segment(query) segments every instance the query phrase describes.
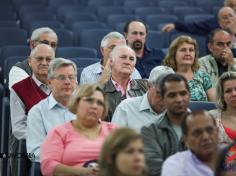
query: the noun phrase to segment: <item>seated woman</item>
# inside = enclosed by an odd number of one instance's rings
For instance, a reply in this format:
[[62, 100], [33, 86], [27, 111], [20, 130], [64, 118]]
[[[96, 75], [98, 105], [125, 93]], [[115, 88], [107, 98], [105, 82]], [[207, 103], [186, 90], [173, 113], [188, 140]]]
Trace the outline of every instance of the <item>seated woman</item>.
[[144, 154], [143, 152], [144, 148], [140, 134], [139, 134], [135, 131], [129, 128], [121, 128], [114, 131], [108, 136], [103, 145], [99, 160], [99, 165], [100, 169], [98, 175], [99, 176], [129, 176], [127, 175], [134, 176], [146, 176], [147, 174], [146, 166], [145, 161]]
[[199, 70], [198, 57], [197, 51], [198, 52], [197, 48], [197, 44], [195, 40], [188, 36], [179, 36], [175, 40], [174, 39], [170, 45], [169, 50], [164, 60], [163, 61], [164, 65], [171, 67], [176, 73], [180, 74], [186, 78], [187, 79], [191, 94], [191, 100], [194, 101], [214, 101], [215, 99], [215, 91], [213, 87], [212, 89], [212, 83], [210, 78], [208, 74]]
[[98, 84], [84, 84], [79, 87], [72, 96], [69, 103], [69, 109], [72, 113], [76, 114], [76, 119], [55, 128], [49, 133], [41, 147], [41, 157], [40, 155], [41, 169], [42, 173], [46, 176], [61, 175], [81, 175], [85, 176], [97, 173], [98, 169], [97, 167], [85, 167], [90, 163], [97, 160], [103, 143], [106, 137], [116, 126], [110, 123], [101, 121], [101, 119], [105, 117], [107, 113], [108, 109], [106, 100], [105, 95], [101, 89]]
[[221, 143], [225, 144], [233, 142], [236, 138], [236, 72], [226, 72], [221, 75], [219, 79], [216, 87], [217, 93], [217, 97], [218, 109], [214, 110], [211, 110], [210, 113], [215, 117], [219, 131], [219, 143]]

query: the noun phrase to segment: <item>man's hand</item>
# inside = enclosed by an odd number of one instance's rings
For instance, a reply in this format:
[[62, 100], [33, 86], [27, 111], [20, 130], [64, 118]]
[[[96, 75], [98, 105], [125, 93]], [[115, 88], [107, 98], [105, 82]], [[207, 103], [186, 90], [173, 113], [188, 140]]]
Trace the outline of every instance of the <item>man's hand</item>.
[[170, 32], [175, 29], [175, 27], [174, 23], [168, 23], [164, 25], [161, 30], [163, 32]]
[[107, 62], [103, 69], [101, 76], [98, 82], [102, 84], [104, 84], [110, 79], [111, 75], [110, 60], [112, 58], [108, 58]]
[[225, 61], [228, 65], [232, 65], [236, 63], [234, 63], [233, 54], [230, 48], [226, 48], [221, 55], [221, 56]]

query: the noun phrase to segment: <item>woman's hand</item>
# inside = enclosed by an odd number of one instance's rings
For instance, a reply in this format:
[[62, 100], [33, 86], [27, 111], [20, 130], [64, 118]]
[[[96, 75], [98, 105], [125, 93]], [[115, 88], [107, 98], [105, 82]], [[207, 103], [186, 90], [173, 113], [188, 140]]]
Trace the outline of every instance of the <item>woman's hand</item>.
[[98, 174], [99, 168], [97, 167], [90, 167], [84, 168], [86, 167], [82, 167], [79, 169], [79, 173], [78, 174], [82, 176], [96, 176]]

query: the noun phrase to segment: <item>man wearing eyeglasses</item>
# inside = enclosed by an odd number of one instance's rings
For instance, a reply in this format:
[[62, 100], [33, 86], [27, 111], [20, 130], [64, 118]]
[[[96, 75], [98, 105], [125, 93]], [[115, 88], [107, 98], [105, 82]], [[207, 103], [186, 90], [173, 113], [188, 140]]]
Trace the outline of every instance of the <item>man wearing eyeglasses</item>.
[[[58, 38], [55, 32], [51, 29], [47, 27], [43, 27], [41, 28], [35, 29], [32, 34], [29, 43], [29, 45], [31, 49], [35, 48], [38, 44], [45, 44], [49, 45], [55, 50], [56, 50], [58, 41]], [[16, 83], [26, 78], [33, 73], [32, 72], [30, 65], [29, 67], [28, 59], [25, 59], [24, 61], [16, 63], [11, 69], [9, 73], [9, 89]]]
[[77, 86], [77, 68], [74, 62], [62, 58], [58, 58], [54, 60], [49, 64], [48, 75], [48, 84], [52, 91], [50, 95], [45, 99], [41, 101], [37, 104], [29, 111], [27, 121], [26, 141], [27, 147], [27, 153], [34, 154], [34, 158], [30, 158], [32, 162], [39, 162], [40, 150], [40, 146], [46, 136], [54, 127], [58, 125], [75, 119], [75, 115], [70, 112], [67, 108], [68, 101], [72, 93]]
[[[51, 91], [47, 83], [48, 69], [50, 61], [55, 58], [55, 53], [54, 49], [50, 46], [45, 44], [39, 44], [32, 49], [28, 60], [29, 64], [32, 69], [32, 75], [13, 85], [10, 94], [10, 111], [11, 115], [12, 133], [10, 149], [12, 153], [16, 153], [18, 150], [18, 142], [21, 140], [24, 145], [26, 134], [26, 129], [27, 125], [26, 122], [28, 113], [31, 108], [40, 101], [44, 99], [49, 95]], [[13, 175], [16, 175], [17, 167], [12, 165], [12, 169]], [[26, 152], [24, 146], [22, 152]], [[13, 163], [16, 164], [18, 163]]]
[[208, 47], [211, 53], [211, 54], [205, 56], [201, 58], [199, 58], [200, 68], [203, 71], [209, 74], [211, 78], [212, 84], [213, 82], [213, 87], [215, 87], [218, 79], [221, 74], [228, 71], [236, 71], [236, 60], [233, 56], [232, 49], [231, 51], [232, 41], [232, 36], [226, 31], [222, 29], [214, 29], [210, 34], [209, 38]]

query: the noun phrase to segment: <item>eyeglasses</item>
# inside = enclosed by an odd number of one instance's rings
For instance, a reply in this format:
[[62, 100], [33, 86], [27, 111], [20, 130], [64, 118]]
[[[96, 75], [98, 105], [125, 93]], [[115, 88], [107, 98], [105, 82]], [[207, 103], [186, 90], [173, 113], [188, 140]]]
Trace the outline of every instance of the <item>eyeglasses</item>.
[[84, 97], [81, 99], [91, 105], [93, 105], [95, 102], [97, 106], [104, 107], [105, 105], [103, 101], [95, 99], [91, 97]]
[[55, 42], [50, 42], [47, 40], [41, 40], [43, 41], [38, 40], [39, 43], [49, 45], [54, 49], [57, 47], [57, 43]]
[[31, 57], [33, 58], [38, 62], [43, 62], [45, 60], [47, 63], [51, 62], [52, 58], [50, 57], [45, 57], [39, 56], [37, 57]]
[[67, 75], [69, 76], [63, 75], [57, 75], [59, 76], [55, 76], [52, 78], [60, 81], [64, 81], [68, 79], [70, 80], [68, 81], [75, 81], [77, 77], [77, 75]]

